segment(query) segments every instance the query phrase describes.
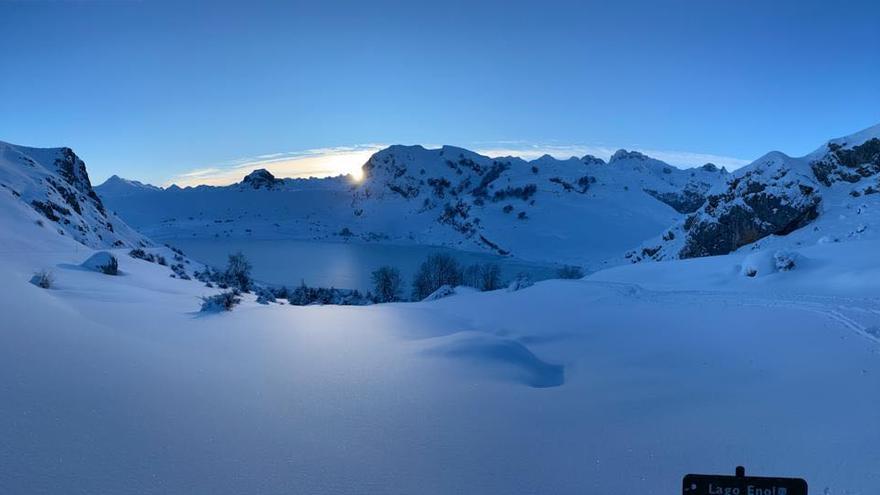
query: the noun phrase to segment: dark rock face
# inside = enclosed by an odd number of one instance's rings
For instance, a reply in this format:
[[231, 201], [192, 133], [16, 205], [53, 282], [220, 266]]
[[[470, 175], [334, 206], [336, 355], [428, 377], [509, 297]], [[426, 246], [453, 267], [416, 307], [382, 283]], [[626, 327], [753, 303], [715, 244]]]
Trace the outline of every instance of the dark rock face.
[[782, 165], [777, 170], [757, 168], [729, 181], [725, 191], [708, 196], [705, 206], [687, 218], [684, 224], [687, 239], [678, 257], [687, 258], [725, 254], [769, 235], [785, 235], [807, 224], [818, 216], [821, 197], [815, 188], [796, 177], [789, 177], [790, 170]]
[[670, 206], [678, 212], [685, 214], [696, 212], [706, 201], [706, 195], [709, 185], [707, 184], [701, 184], [689, 183], [683, 190], [675, 192], [666, 192], [662, 193], [651, 189], [644, 189], [645, 192], [660, 201]]
[[650, 158], [643, 154], [639, 152], [635, 151], [629, 151], [622, 149], [620, 149], [613, 154], [610, 159], [608, 164], [612, 164], [618, 161], [625, 160], [635, 160], [646, 161], [650, 159]]
[[880, 139], [874, 138], [848, 149], [844, 149], [841, 145], [832, 143], [827, 146], [829, 151], [822, 159], [811, 162], [811, 168], [816, 178], [827, 187], [836, 182], [844, 181], [854, 183], [880, 173]]
[[592, 155], [584, 155], [580, 160], [586, 165], [606, 165], [605, 161]]
[[270, 189], [284, 181], [276, 178], [266, 169], [257, 169], [244, 177], [241, 184], [246, 184], [256, 189], [265, 188]]
[[63, 179], [69, 184], [82, 193], [87, 194], [93, 189], [86, 169], [85, 163], [69, 148], [62, 148], [59, 158], [56, 159], [54, 163], [59, 175]]

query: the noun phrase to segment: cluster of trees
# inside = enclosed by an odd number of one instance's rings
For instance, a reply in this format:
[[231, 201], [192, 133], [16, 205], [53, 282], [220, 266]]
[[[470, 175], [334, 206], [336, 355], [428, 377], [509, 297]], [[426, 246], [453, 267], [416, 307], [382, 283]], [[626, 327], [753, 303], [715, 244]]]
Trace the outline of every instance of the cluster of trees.
[[[426, 260], [422, 262], [413, 278], [411, 292], [411, 300], [422, 300], [444, 286], [454, 286], [465, 285], [484, 291], [495, 290], [503, 287], [500, 265], [492, 263], [475, 264], [464, 267], [451, 255], [440, 253], [430, 255]], [[401, 273], [397, 268], [390, 266], [383, 266], [372, 273], [373, 291], [372, 297], [374, 301], [379, 303], [399, 301], [404, 300], [403, 295], [404, 291]]]
[[290, 305], [302, 306], [315, 304], [324, 305], [332, 304], [335, 305], [362, 305], [367, 304], [371, 301], [366, 297], [356, 290], [316, 287], [308, 287], [303, 280], [300, 286], [287, 293], [286, 297]]
[[[254, 291], [260, 303], [274, 302], [278, 299], [287, 299], [291, 305], [329, 304], [346, 305], [356, 305], [404, 301], [404, 282], [400, 269], [388, 265], [380, 267], [371, 274], [373, 292], [363, 294], [356, 290], [315, 287], [309, 287], [304, 283], [291, 290], [286, 287], [274, 288], [255, 284], [251, 276], [252, 266], [242, 253], [238, 252], [229, 256], [226, 270], [220, 271], [208, 268], [204, 271], [195, 273], [197, 278], [213, 288], [212, 282], [222, 289], [231, 289], [234, 295]], [[429, 256], [421, 263], [412, 280], [410, 299], [416, 301], [423, 300], [444, 286], [454, 287], [464, 285], [483, 291], [492, 291], [504, 287], [500, 265], [493, 263], [478, 263], [464, 266], [454, 257], [448, 254], [438, 253]], [[559, 269], [558, 277], [568, 279], [582, 278], [584, 274], [580, 267], [567, 265]], [[521, 287], [532, 285], [529, 279], [521, 276], [516, 282]], [[225, 300], [218, 298], [210, 303], [222, 302], [221, 306], [233, 306], [224, 304], [231, 301], [227, 295]]]
[[207, 286], [212, 287], [216, 284], [218, 287], [223, 289], [232, 288], [244, 293], [250, 292], [254, 286], [254, 284], [251, 274], [252, 266], [243, 253], [239, 252], [229, 255], [226, 269], [223, 271], [216, 270], [210, 267], [206, 267], [204, 271], [198, 271], [194, 272], [194, 276], [199, 280], [206, 283]]

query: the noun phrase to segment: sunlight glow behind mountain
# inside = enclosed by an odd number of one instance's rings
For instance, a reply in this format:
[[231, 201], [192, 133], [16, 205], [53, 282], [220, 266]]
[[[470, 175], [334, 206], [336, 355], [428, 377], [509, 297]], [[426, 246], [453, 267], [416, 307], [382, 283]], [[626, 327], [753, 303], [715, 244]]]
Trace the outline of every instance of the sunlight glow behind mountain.
[[[195, 169], [169, 179], [162, 185], [176, 184], [181, 187], [203, 185], [227, 185], [239, 182], [246, 174], [263, 167], [279, 178], [318, 178], [345, 175], [350, 175], [355, 182], [362, 179], [362, 165], [368, 161], [371, 155], [388, 145], [372, 143], [368, 144], [268, 154], [234, 160], [222, 164]], [[546, 154], [561, 159], [589, 154], [607, 160], [620, 147], [582, 145], [542, 144], [509, 141], [497, 143], [480, 143], [465, 147], [488, 157], [516, 156], [526, 160], [533, 160]], [[629, 147], [625, 149], [641, 152], [680, 168], [688, 168], [700, 166], [708, 162], [733, 170], [748, 164], [749, 160], [706, 153], [646, 149], [638, 147]], [[435, 144], [426, 144], [425, 148], [440, 148]]]

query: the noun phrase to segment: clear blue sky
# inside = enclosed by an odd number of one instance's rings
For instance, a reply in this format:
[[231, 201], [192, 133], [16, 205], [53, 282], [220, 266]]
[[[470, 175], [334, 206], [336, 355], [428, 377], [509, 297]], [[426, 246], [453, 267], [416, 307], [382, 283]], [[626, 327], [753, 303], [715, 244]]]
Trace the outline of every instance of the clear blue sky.
[[751, 159], [771, 149], [803, 155], [826, 139], [880, 123], [880, 2], [730, 1], [477, 2], [433, 1], [171, 3], [144, 1], [0, 2], [0, 140], [36, 146], [72, 146], [85, 160], [96, 180], [115, 174], [159, 183], [179, 173], [244, 157], [313, 148], [372, 143], [431, 143], [478, 147], [478, 143], [512, 141], [691, 151]]

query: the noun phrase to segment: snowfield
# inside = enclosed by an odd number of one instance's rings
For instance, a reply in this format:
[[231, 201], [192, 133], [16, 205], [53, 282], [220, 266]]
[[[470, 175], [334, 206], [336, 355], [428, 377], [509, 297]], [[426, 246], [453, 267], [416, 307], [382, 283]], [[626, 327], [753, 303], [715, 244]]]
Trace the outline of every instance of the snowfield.
[[[827, 177], [844, 177], [825, 193], [817, 220], [787, 235], [770, 235], [724, 256], [631, 264], [598, 271], [580, 280], [549, 280], [515, 290], [438, 289], [437, 300], [364, 306], [259, 305], [252, 293], [230, 312], [200, 313], [202, 298], [220, 291], [186, 278], [205, 267], [168, 248], [156, 246], [105, 208], [88, 181], [84, 164], [69, 149], [39, 150], [0, 144], [0, 322], [0, 493], [227, 494], [388, 494], [677, 494], [684, 473], [729, 473], [742, 464], [750, 474], [805, 477], [815, 494], [872, 495], [880, 492], [880, 241], [873, 234], [875, 199], [862, 175], [876, 181], [873, 169], [856, 162], [880, 145], [880, 139], [858, 149], [836, 148], [820, 166]], [[215, 195], [253, 198], [267, 189], [304, 186], [255, 172], [243, 187], [188, 193], [216, 206]], [[627, 155], [613, 161], [657, 182], [691, 179], [645, 158]], [[634, 189], [643, 219], [671, 216], [668, 205]], [[385, 214], [374, 194], [360, 199], [367, 219]], [[550, 204], [587, 208], [560, 192], [541, 196]], [[401, 190], [416, 178], [388, 170]], [[601, 176], [593, 199], [613, 191]], [[118, 193], [148, 186], [117, 182]], [[119, 261], [113, 276], [103, 272], [113, 258]], [[724, 201], [737, 203], [736, 189]]]
[[[0, 491], [11, 493], [594, 493], [599, 494], [676, 493], [685, 472], [728, 472], [741, 463], [753, 474], [805, 476], [815, 493], [872, 494], [880, 490], [880, 424], [876, 421], [880, 397], [880, 306], [875, 243], [829, 244], [802, 251], [809, 262], [788, 271], [746, 278], [736, 256], [633, 265], [600, 272], [580, 281], [546, 281], [516, 292], [467, 293], [432, 302], [360, 307], [257, 305], [251, 295], [231, 313], [198, 314], [199, 296], [215, 293], [197, 282], [172, 279], [168, 268], [132, 258], [118, 249], [120, 275], [113, 277], [78, 267], [94, 251], [32, 223], [37, 214], [6, 197], [1, 202], [0, 273], [4, 274], [0, 344]], [[34, 271], [46, 268], [54, 272], [54, 287], [44, 290], [28, 283]]]

